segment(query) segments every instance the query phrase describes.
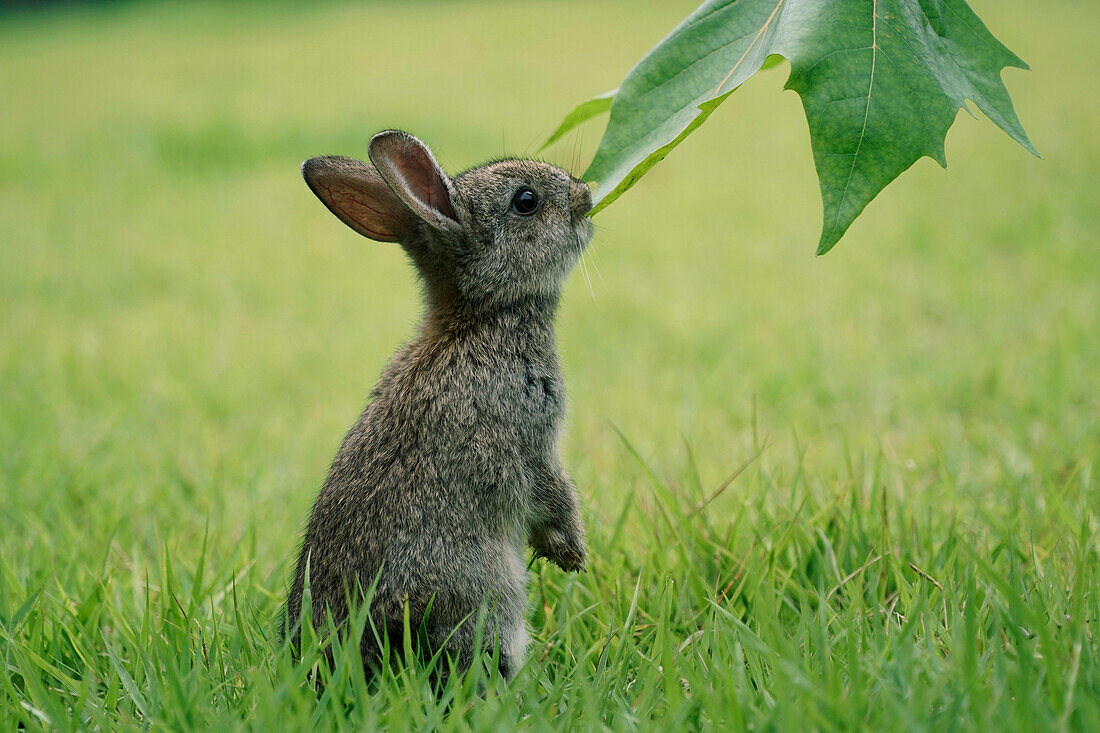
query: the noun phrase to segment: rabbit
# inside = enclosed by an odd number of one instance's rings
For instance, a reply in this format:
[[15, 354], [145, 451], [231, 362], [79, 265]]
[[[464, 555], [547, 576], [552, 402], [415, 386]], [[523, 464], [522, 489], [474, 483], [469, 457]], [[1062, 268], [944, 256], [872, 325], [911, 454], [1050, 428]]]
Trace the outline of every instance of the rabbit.
[[[416, 337], [397, 352], [384, 370], [363, 413], [346, 436], [313, 507], [287, 599], [284, 630], [298, 649], [304, 586], [308, 574], [315, 628], [330, 619], [345, 630], [356, 599], [376, 582], [369, 610], [373, 626], [400, 646], [406, 605], [412, 629], [422, 628], [427, 654], [447, 653], [460, 670], [497, 646], [500, 673], [509, 680], [519, 668], [528, 642], [525, 546], [568, 571], [582, 571], [586, 563], [585, 537], [574, 483], [562, 467], [557, 445], [566, 400], [553, 327], [562, 285], [592, 236], [589, 187], [560, 168], [532, 160], [503, 158], [449, 178], [426, 145], [406, 132], [389, 129], [369, 140], [369, 163], [338, 156], [313, 157], [302, 165], [303, 178], [316, 196], [346, 225], [370, 239], [401, 244], [422, 280], [425, 309]], [[376, 671], [382, 652], [369, 625], [359, 641], [365, 666]]]

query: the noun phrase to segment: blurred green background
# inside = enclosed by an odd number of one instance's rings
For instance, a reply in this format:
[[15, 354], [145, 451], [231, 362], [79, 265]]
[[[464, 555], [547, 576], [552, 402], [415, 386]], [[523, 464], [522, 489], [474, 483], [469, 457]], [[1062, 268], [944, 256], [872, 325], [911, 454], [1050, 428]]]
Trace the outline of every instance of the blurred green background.
[[[372, 132], [396, 126], [422, 137], [451, 172], [500, 154], [531, 155], [574, 103], [616, 86], [630, 66], [696, 5], [691, 0], [640, 5], [634, 2], [322, 3], [170, 3], [68, 6], [0, 14], [0, 548], [13, 589], [48, 577], [61, 587], [108, 566], [121, 578], [137, 578], [163, 547], [193, 565], [209, 527], [211, 556], [223, 557], [247, 538], [250, 556], [276, 596], [327, 465], [390, 354], [411, 334], [419, 312], [417, 283], [399, 248], [367, 241], [341, 225], [311, 195], [297, 172], [300, 161], [327, 152], [363, 157]], [[997, 37], [1033, 67], [1004, 73], [1021, 119], [1045, 159], [1033, 159], [988, 121], [961, 114], [947, 139], [948, 171], [925, 158], [875, 200], [831, 254], [815, 258], [821, 206], [799, 97], [781, 90], [788, 67], [762, 72], [626, 196], [599, 217], [590, 256], [569, 282], [558, 326], [571, 403], [564, 449], [597, 536], [646, 477], [616, 432], [620, 431], [659, 476], [677, 475], [691, 462], [703, 485], [715, 485], [766, 436], [768, 465], [826, 493], [861, 460], [882, 462], [884, 489], [932, 514], [951, 505], [965, 524], [986, 516], [1042, 515], [1046, 486], [1063, 485], [1093, 512], [1098, 506], [1095, 464], [1100, 437], [1100, 112], [1097, 2], [974, 1], [972, 5]], [[580, 173], [600, 136], [598, 121], [544, 155]], [[736, 484], [711, 509], [732, 516], [740, 507]], [[645, 545], [641, 526], [624, 542]]]

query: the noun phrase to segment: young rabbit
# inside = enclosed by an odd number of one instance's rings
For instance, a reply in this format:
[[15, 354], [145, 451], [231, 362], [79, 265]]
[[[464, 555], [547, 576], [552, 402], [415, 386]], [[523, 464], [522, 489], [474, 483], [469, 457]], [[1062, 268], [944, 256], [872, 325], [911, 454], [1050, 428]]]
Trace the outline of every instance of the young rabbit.
[[[563, 283], [591, 237], [589, 188], [559, 168], [530, 160], [500, 160], [470, 170], [450, 179], [423, 142], [399, 130], [376, 134], [369, 143], [370, 163], [337, 156], [313, 158], [301, 166], [306, 183], [328, 208], [353, 230], [373, 240], [401, 243], [423, 280], [426, 308], [417, 336], [393, 357], [373, 390], [370, 402], [343, 442], [312, 510], [286, 607], [286, 628], [297, 645], [307, 571], [315, 626], [320, 629], [329, 613], [339, 628], [348, 622], [350, 600], [377, 581], [370, 609], [372, 622], [400, 648], [406, 604], [413, 629], [424, 626], [428, 653], [444, 650], [464, 669], [483, 651], [499, 645], [500, 670], [507, 678], [515, 674], [527, 645], [525, 546], [570, 572], [584, 569], [586, 553], [575, 488], [561, 464], [556, 447], [565, 400], [552, 326]], [[369, 625], [360, 642], [366, 665], [375, 667], [381, 653]], [[484, 609], [483, 650], [474, 648], [479, 609]]]

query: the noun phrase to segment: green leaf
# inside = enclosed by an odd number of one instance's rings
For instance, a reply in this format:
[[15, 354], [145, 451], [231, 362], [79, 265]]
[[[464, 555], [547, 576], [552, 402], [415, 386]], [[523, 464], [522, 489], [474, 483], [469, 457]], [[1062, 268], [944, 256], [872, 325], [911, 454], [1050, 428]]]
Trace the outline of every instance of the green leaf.
[[604, 93], [579, 104], [576, 108], [565, 117], [559, 126], [543, 144], [539, 150], [543, 150], [563, 137], [572, 130], [591, 119], [610, 110], [614, 98], [618, 90], [616, 89]]
[[146, 721], [150, 720], [148, 703], [138, 686], [109, 642], [105, 631], [101, 631], [101, 636], [110, 661], [124, 688], [129, 695], [136, 708]]
[[598, 183], [594, 196], [594, 214], [610, 204], [706, 119], [731, 91], [760, 68], [769, 55], [762, 37], [775, 30], [776, 0], [743, 0], [732, 2], [707, 2], [686, 19], [627, 75], [613, 101], [610, 120], [593, 160], [582, 177]]
[[824, 218], [818, 253], [828, 252], [876, 194], [925, 154], [945, 166], [944, 138], [958, 111], [970, 100], [1015, 140], [1037, 156], [1018, 119], [999, 73], [1005, 66], [1028, 67], [995, 39], [963, 0], [711, 0], [703, 4], [630, 71], [613, 100], [609, 123], [585, 178], [597, 182], [594, 213], [609, 205], [702, 123], [727, 96], [777, 54], [792, 64], [787, 86], [802, 96], [823, 200]]

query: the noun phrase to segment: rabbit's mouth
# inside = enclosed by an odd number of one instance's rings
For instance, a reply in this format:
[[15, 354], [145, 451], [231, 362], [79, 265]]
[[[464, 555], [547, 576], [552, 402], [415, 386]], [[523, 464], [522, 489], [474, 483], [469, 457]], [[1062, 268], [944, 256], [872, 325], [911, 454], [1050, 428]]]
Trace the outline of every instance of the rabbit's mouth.
[[582, 214], [578, 217], [574, 217], [573, 225], [578, 251], [583, 251], [590, 241], [593, 235], [593, 224], [591, 220]]
[[591, 190], [588, 184], [578, 179], [574, 178], [570, 180], [569, 189], [569, 194], [570, 208], [574, 222], [585, 217], [586, 214], [592, 209]]
[[573, 177], [570, 182], [569, 193], [571, 221], [576, 237], [579, 252], [586, 247], [592, 236], [593, 229], [591, 220], [586, 216], [592, 209], [591, 189], [587, 183]]

